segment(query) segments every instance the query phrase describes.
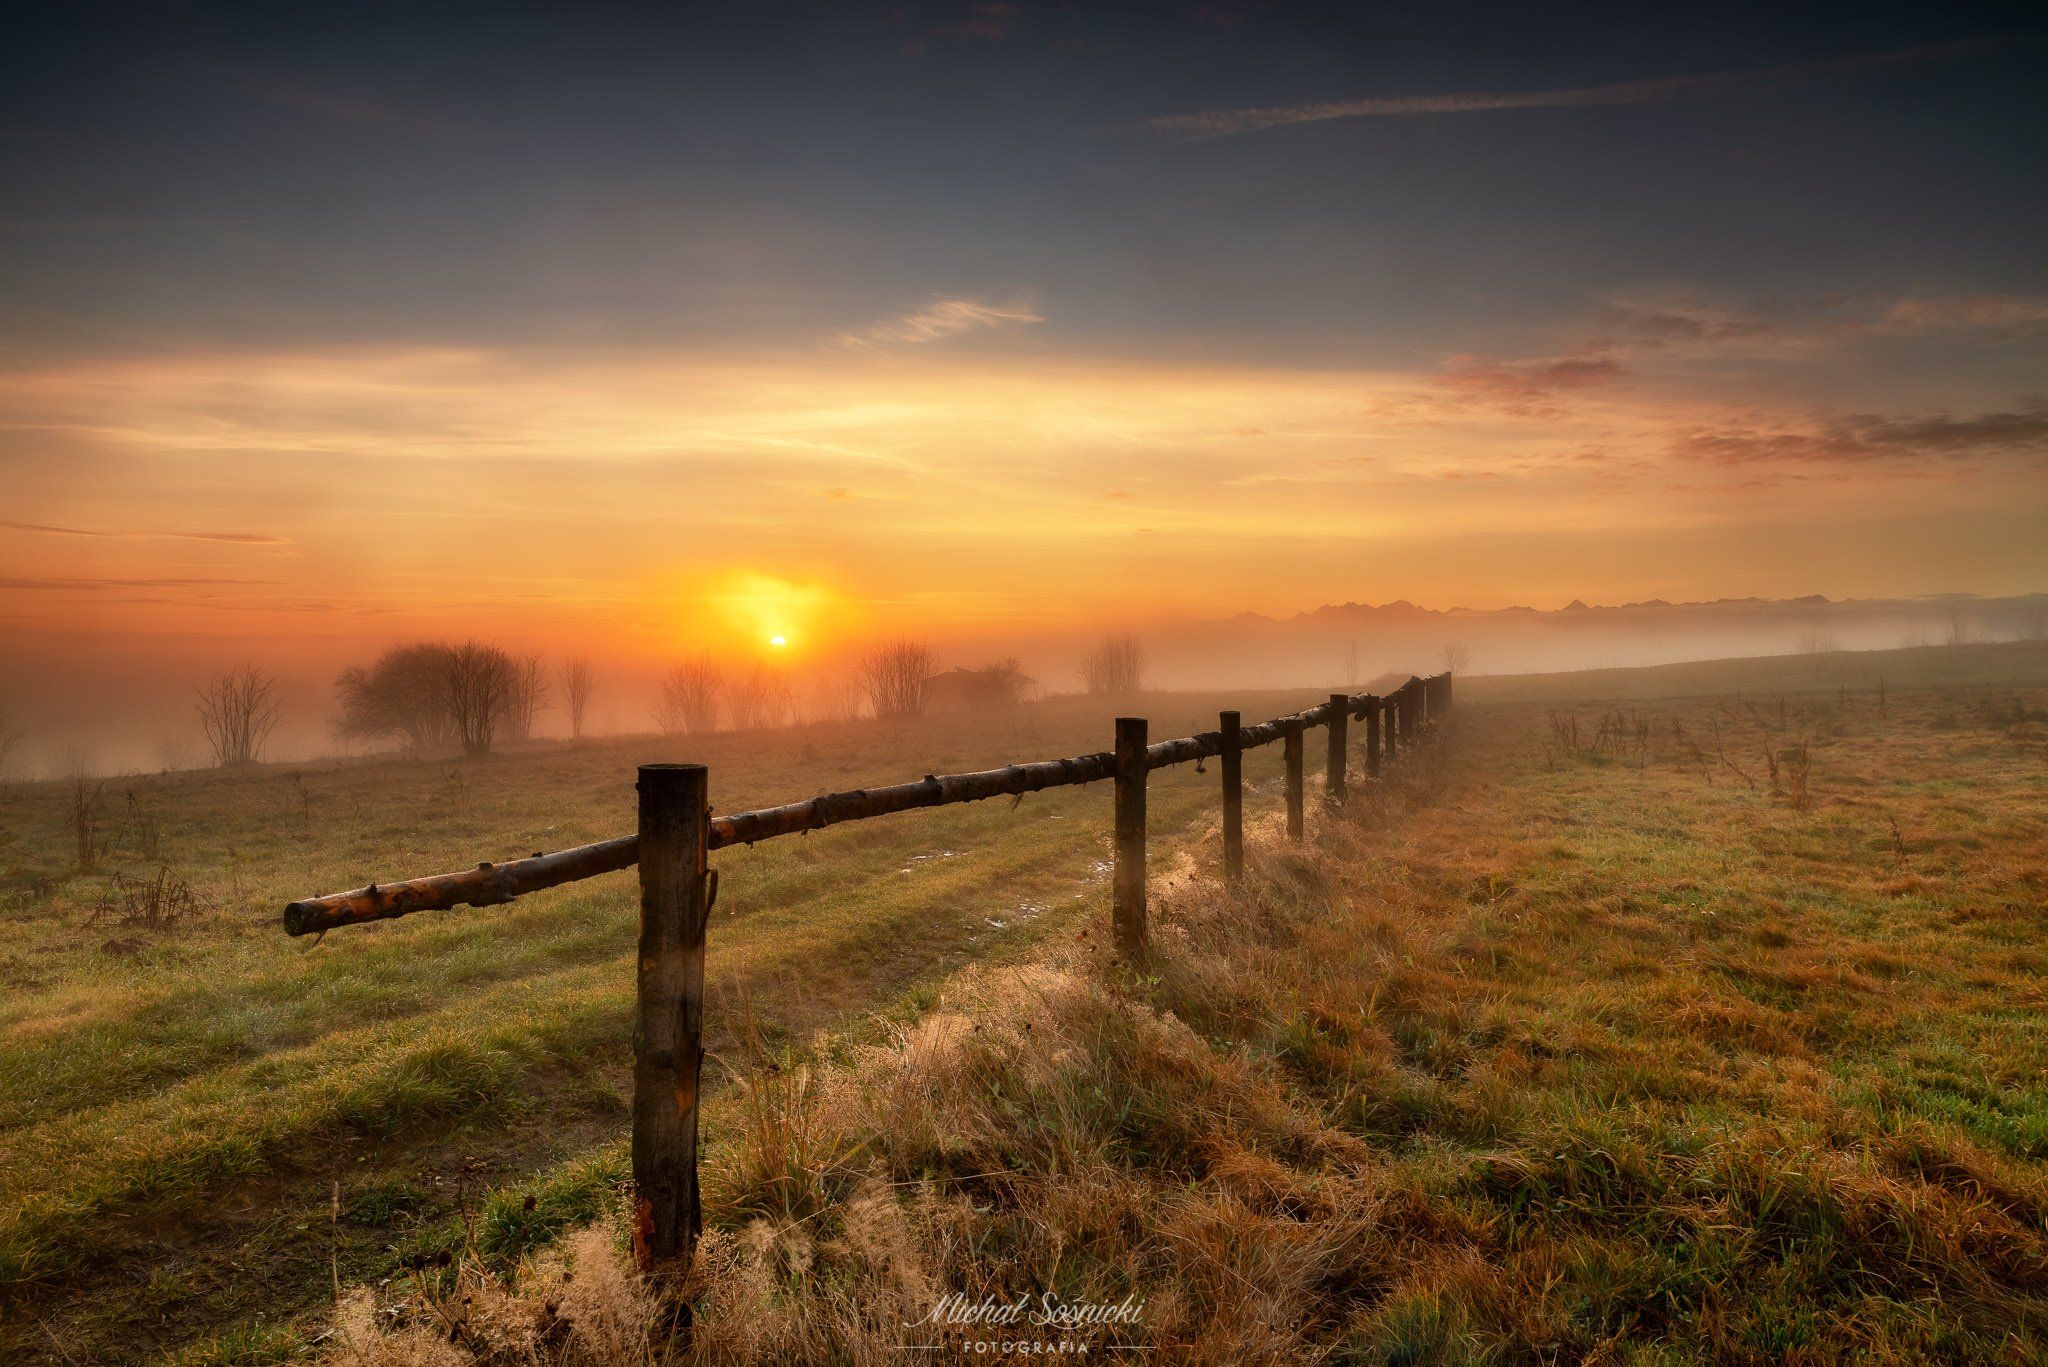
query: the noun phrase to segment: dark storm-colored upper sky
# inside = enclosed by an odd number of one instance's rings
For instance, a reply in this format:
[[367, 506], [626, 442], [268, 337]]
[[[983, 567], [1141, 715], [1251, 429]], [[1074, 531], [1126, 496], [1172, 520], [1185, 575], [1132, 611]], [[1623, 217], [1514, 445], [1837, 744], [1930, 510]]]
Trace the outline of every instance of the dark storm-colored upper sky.
[[[1493, 602], [1623, 593], [2007, 591], [2039, 586], [2048, 410], [2044, 24], [2029, 7], [1542, 6], [844, 3], [630, 6], [53, 6], [13, 19], [0, 64], [0, 573], [0, 624], [28, 631], [318, 622], [381, 613], [432, 630], [432, 604], [524, 601], [537, 632], [670, 600], [707, 573], [768, 576], [791, 601], [860, 601], [880, 615], [986, 620], [1071, 614], [1076, 588], [1111, 576], [1159, 587], [1159, 607], [1276, 609], [1343, 595]], [[904, 541], [966, 548], [941, 592], [903, 566]], [[517, 562], [483, 565], [451, 548], [497, 538], [524, 548]], [[364, 517], [398, 519], [373, 548], [349, 537]]]

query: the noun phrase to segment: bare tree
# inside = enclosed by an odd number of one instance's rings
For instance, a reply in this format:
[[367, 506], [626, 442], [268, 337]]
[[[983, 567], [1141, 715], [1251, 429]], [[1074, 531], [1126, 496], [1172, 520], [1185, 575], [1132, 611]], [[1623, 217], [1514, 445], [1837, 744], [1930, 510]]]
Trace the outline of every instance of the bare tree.
[[510, 679], [503, 716], [506, 738], [517, 743], [532, 739], [537, 714], [549, 703], [548, 672], [544, 658], [537, 653], [512, 658], [510, 664]]
[[1344, 653], [1344, 677], [1347, 689], [1355, 691], [1359, 682], [1359, 668], [1360, 654], [1358, 641], [1354, 639], [1347, 644]]
[[740, 731], [788, 724], [794, 705], [793, 695], [782, 673], [764, 662], [757, 661], [746, 670], [735, 674], [728, 683], [726, 695], [732, 728]]
[[1950, 646], [1959, 646], [1977, 643], [1982, 639], [1981, 634], [1963, 615], [1960, 610], [1951, 609], [1946, 630], [1945, 643]]
[[335, 686], [343, 709], [333, 728], [343, 739], [369, 741], [401, 736], [409, 750], [426, 751], [452, 744], [456, 736], [448, 689], [452, 670], [453, 648], [439, 643], [410, 645], [389, 650], [367, 669], [352, 667], [343, 671]]
[[859, 669], [863, 689], [873, 715], [878, 718], [897, 718], [922, 716], [929, 698], [930, 682], [936, 671], [934, 652], [928, 642], [908, 637], [874, 647], [862, 660]]
[[701, 735], [716, 731], [725, 683], [722, 670], [709, 654], [699, 654], [673, 667], [661, 677], [655, 713], [658, 727], [666, 735]]
[[1836, 652], [1840, 647], [1835, 638], [1817, 629], [1806, 630], [1797, 638], [1796, 645], [1797, 653], [1810, 655]]
[[1140, 642], [1134, 633], [1125, 633], [1104, 638], [1083, 661], [1082, 672], [1087, 693], [1102, 695], [1116, 695], [1136, 693], [1142, 685], [1143, 654]]
[[1469, 668], [1471, 657], [1470, 649], [1460, 642], [1448, 642], [1442, 647], [1441, 655], [1446, 671], [1455, 674], [1463, 673]]
[[561, 671], [564, 703], [568, 713], [572, 742], [579, 742], [583, 737], [588, 708], [594, 688], [593, 671], [587, 658], [579, 655], [564, 660]]
[[225, 768], [252, 764], [258, 759], [264, 743], [281, 720], [282, 704], [275, 694], [276, 680], [248, 663], [217, 677], [199, 690], [198, 714], [216, 766]]
[[4, 714], [0, 714], [0, 781], [5, 781], [9, 770], [12, 755], [25, 735], [19, 728], [11, 726], [7, 721]]
[[514, 688], [516, 665], [512, 657], [498, 647], [472, 641], [450, 649], [447, 658], [447, 697], [450, 717], [465, 755], [482, 755], [490, 752], [498, 730], [507, 714]]

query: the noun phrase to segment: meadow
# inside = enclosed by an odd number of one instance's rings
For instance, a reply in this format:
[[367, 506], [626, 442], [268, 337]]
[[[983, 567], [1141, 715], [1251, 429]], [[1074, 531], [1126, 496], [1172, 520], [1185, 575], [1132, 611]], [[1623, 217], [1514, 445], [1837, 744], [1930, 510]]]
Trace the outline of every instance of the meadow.
[[[1144, 1300], [1144, 1319], [1102, 1335], [1161, 1361], [2037, 1360], [2048, 1347], [2048, 1042], [2039, 977], [2048, 964], [2048, 647], [2011, 645], [1804, 656], [1522, 678], [1462, 677], [1447, 725], [1340, 817], [1313, 813], [1306, 847], [1278, 838], [1279, 747], [1248, 758], [1251, 876], [1229, 891], [1214, 876], [1215, 778], [1184, 767], [1153, 776], [1156, 959], [1136, 972], [1107, 953], [1108, 785], [897, 817], [723, 854], [713, 933], [707, 1225], [692, 1351], [707, 1361], [887, 1360], [934, 1293]], [[475, 762], [372, 760], [107, 781], [97, 871], [80, 874], [72, 787], [20, 784], [0, 796], [0, 1356], [8, 1360], [436, 1360], [426, 1347], [510, 1361], [639, 1361], [656, 1350], [607, 1251], [624, 1161], [634, 898], [631, 875], [292, 942], [277, 927], [286, 899], [591, 840], [630, 829], [634, 763], [702, 760], [724, 811], [835, 788], [1106, 748], [1113, 705], [1063, 698], [1000, 715], [532, 749]], [[1127, 701], [1164, 737], [1208, 728], [1223, 705], [1263, 718], [1319, 700], [1311, 691]], [[352, 1286], [401, 1311], [369, 1322]]]

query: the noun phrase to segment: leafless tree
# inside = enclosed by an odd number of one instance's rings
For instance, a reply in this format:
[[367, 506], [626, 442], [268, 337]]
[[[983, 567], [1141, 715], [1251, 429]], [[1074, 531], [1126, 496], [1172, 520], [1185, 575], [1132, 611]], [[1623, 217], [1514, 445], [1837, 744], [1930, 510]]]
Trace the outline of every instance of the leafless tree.
[[873, 715], [878, 718], [921, 717], [928, 702], [931, 679], [936, 671], [935, 656], [929, 643], [919, 639], [903, 638], [874, 647], [861, 660], [859, 669], [862, 687]]
[[1348, 691], [1355, 691], [1359, 683], [1359, 668], [1360, 654], [1358, 641], [1352, 640], [1346, 646], [1344, 653], [1344, 679]]
[[532, 739], [537, 714], [549, 704], [548, 670], [544, 658], [537, 653], [511, 658], [509, 686], [502, 718], [507, 738], [517, 743]]
[[1448, 642], [1442, 647], [1441, 658], [1447, 671], [1455, 675], [1466, 672], [1470, 666], [1471, 654], [1469, 648], [1460, 642]]
[[9, 770], [12, 755], [25, 735], [18, 727], [11, 726], [7, 721], [4, 714], [0, 714], [0, 781], [5, 781]]
[[783, 674], [766, 663], [757, 661], [746, 670], [735, 674], [729, 682], [726, 695], [732, 728], [738, 730], [787, 725], [793, 710], [794, 698]]
[[660, 678], [656, 709], [656, 723], [664, 735], [699, 735], [716, 732], [725, 680], [717, 662], [707, 654], [699, 654], [673, 667]]
[[1959, 646], [1977, 643], [1981, 639], [1981, 635], [1971, 623], [1966, 620], [1961, 611], [1952, 609], [1949, 616], [1946, 632], [1946, 644], [1950, 646]]
[[579, 742], [583, 737], [588, 708], [594, 688], [594, 678], [592, 668], [587, 658], [579, 655], [566, 659], [562, 666], [561, 675], [564, 703], [568, 713], [572, 742]]
[[1812, 655], [1816, 654], [1831, 653], [1839, 649], [1839, 645], [1835, 638], [1817, 629], [1808, 629], [1797, 638], [1796, 647], [1798, 653]]
[[199, 690], [198, 714], [216, 766], [231, 767], [252, 764], [258, 759], [264, 743], [281, 720], [282, 704], [276, 695], [276, 680], [248, 663], [224, 673]]
[[343, 710], [333, 729], [343, 739], [368, 741], [401, 736], [409, 750], [426, 751], [449, 745], [457, 738], [448, 694], [454, 650], [445, 644], [418, 644], [390, 649], [367, 669], [354, 667], [343, 671], [335, 686]]
[[447, 657], [447, 695], [450, 718], [465, 755], [488, 754], [509, 708], [515, 684], [516, 663], [502, 648], [473, 641], [451, 648]]
[[1118, 695], [1136, 693], [1141, 686], [1144, 654], [1136, 634], [1125, 633], [1104, 638], [1083, 661], [1082, 673], [1087, 693], [1102, 695]]

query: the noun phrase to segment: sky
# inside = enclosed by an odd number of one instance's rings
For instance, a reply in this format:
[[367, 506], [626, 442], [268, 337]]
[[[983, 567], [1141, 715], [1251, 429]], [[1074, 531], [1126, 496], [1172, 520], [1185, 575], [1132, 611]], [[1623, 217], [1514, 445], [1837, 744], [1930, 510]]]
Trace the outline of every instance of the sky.
[[1438, 607], [1795, 595], [2017, 594], [2048, 588], [2048, 40], [2032, 6], [1520, 6], [927, 3], [240, 6], [174, 0], [141, 6], [54, 5], [14, 23], [0, 62], [0, 660], [256, 659], [337, 665], [401, 639], [471, 636], [643, 660], [783, 638], [800, 653], [906, 630], [966, 641], [1401, 598]]

